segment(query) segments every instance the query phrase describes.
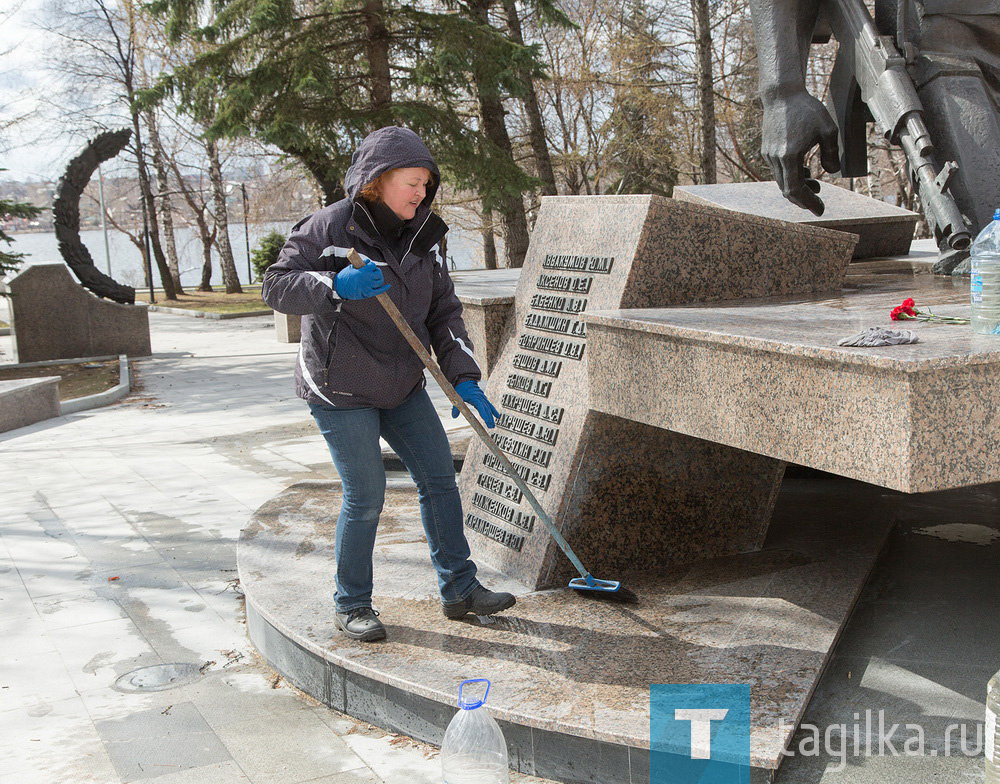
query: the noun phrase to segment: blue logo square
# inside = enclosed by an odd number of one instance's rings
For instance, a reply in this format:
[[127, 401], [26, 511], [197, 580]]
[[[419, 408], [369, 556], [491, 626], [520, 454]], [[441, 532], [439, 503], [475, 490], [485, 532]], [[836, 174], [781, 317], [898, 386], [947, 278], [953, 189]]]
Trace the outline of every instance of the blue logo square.
[[750, 686], [746, 684], [650, 684], [650, 784], [739, 784], [750, 780]]

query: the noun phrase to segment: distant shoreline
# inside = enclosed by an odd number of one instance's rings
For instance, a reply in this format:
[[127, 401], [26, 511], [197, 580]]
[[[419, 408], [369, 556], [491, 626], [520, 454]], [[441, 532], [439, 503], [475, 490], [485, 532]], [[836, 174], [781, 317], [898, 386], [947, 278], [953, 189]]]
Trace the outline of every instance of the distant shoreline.
[[[54, 223], [50, 225], [30, 228], [8, 229], [3, 230], [10, 236], [14, 237], [20, 234], [27, 234], [50, 233], [54, 232], [55, 228]], [[258, 223], [267, 224], [279, 224], [286, 223], [290, 226], [301, 220], [301, 216], [295, 216], [291, 217], [250, 223], [251, 228]], [[101, 231], [102, 227], [98, 224], [91, 225], [87, 224], [79, 227], [81, 231]], [[111, 231], [115, 230], [110, 224], [107, 229]], [[230, 224], [235, 225], [242, 226], [242, 223]]]

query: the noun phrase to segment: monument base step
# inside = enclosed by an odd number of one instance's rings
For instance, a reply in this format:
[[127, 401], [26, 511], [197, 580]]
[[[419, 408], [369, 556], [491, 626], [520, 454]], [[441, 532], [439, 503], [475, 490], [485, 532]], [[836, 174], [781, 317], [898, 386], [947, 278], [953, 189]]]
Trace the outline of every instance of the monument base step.
[[621, 580], [641, 598], [635, 606], [584, 597], [566, 588], [533, 593], [486, 567], [478, 576], [490, 589], [514, 591], [519, 603], [506, 613], [490, 618], [449, 621], [442, 615], [413, 486], [399, 475], [391, 477], [376, 547], [374, 602], [389, 633], [385, 642], [354, 642], [338, 632], [332, 616], [334, 528], [341, 498], [337, 482], [305, 482], [294, 485], [261, 507], [241, 534], [238, 553], [239, 573], [246, 596], [249, 635], [265, 659], [290, 682], [330, 707], [382, 727], [439, 745], [456, 707], [457, 685], [466, 678], [489, 677], [493, 683], [488, 706], [503, 728], [514, 770], [561, 781], [634, 784], [649, 781], [649, 685], [656, 683], [748, 683], [752, 689], [751, 780], [765, 782], [772, 777], [892, 524], [898, 494], [830, 476], [790, 479], [784, 482], [765, 547], [761, 551], [714, 559], [659, 573], [596, 576]]

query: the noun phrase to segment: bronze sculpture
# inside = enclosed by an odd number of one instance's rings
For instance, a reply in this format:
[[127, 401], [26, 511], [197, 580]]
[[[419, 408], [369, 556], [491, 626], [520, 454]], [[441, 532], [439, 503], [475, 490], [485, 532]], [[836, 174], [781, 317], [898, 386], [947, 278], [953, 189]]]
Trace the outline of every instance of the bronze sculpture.
[[[876, 0], [874, 21], [862, 0], [750, 0], [758, 47], [764, 119], [762, 149], [785, 196], [795, 204], [821, 214], [823, 207], [818, 185], [803, 166], [806, 153], [819, 144], [823, 169], [849, 178], [867, 175], [866, 123], [874, 119], [889, 140], [906, 151], [909, 169], [941, 253], [934, 271], [950, 273], [967, 257], [969, 240], [992, 218], [994, 208], [1000, 205], [1000, 121], [997, 114], [1000, 103], [1000, 0]], [[832, 30], [841, 46], [831, 79], [831, 111], [808, 93], [804, 84], [809, 42], [826, 40]]]
[[82, 152], [71, 160], [57, 187], [57, 196], [53, 205], [54, 225], [61, 255], [82, 285], [98, 296], [123, 304], [133, 304], [135, 300], [135, 288], [121, 284], [98, 270], [88, 250], [81, 240], [79, 233], [80, 223], [79, 204], [80, 198], [93, 173], [101, 163], [118, 155], [128, 142], [132, 134], [130, 128], [117, 131], [101, 133], [89, 142]]

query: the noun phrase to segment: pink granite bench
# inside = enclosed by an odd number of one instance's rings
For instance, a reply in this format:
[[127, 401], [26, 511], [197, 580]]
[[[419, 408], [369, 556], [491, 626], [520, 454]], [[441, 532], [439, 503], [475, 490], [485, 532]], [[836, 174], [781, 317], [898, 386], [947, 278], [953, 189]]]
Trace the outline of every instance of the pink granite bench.
[[0, 381], [0, 432], [5, 432], [19, 428], [60, 415], [59, 376], [45, 377], [4, 381]]

